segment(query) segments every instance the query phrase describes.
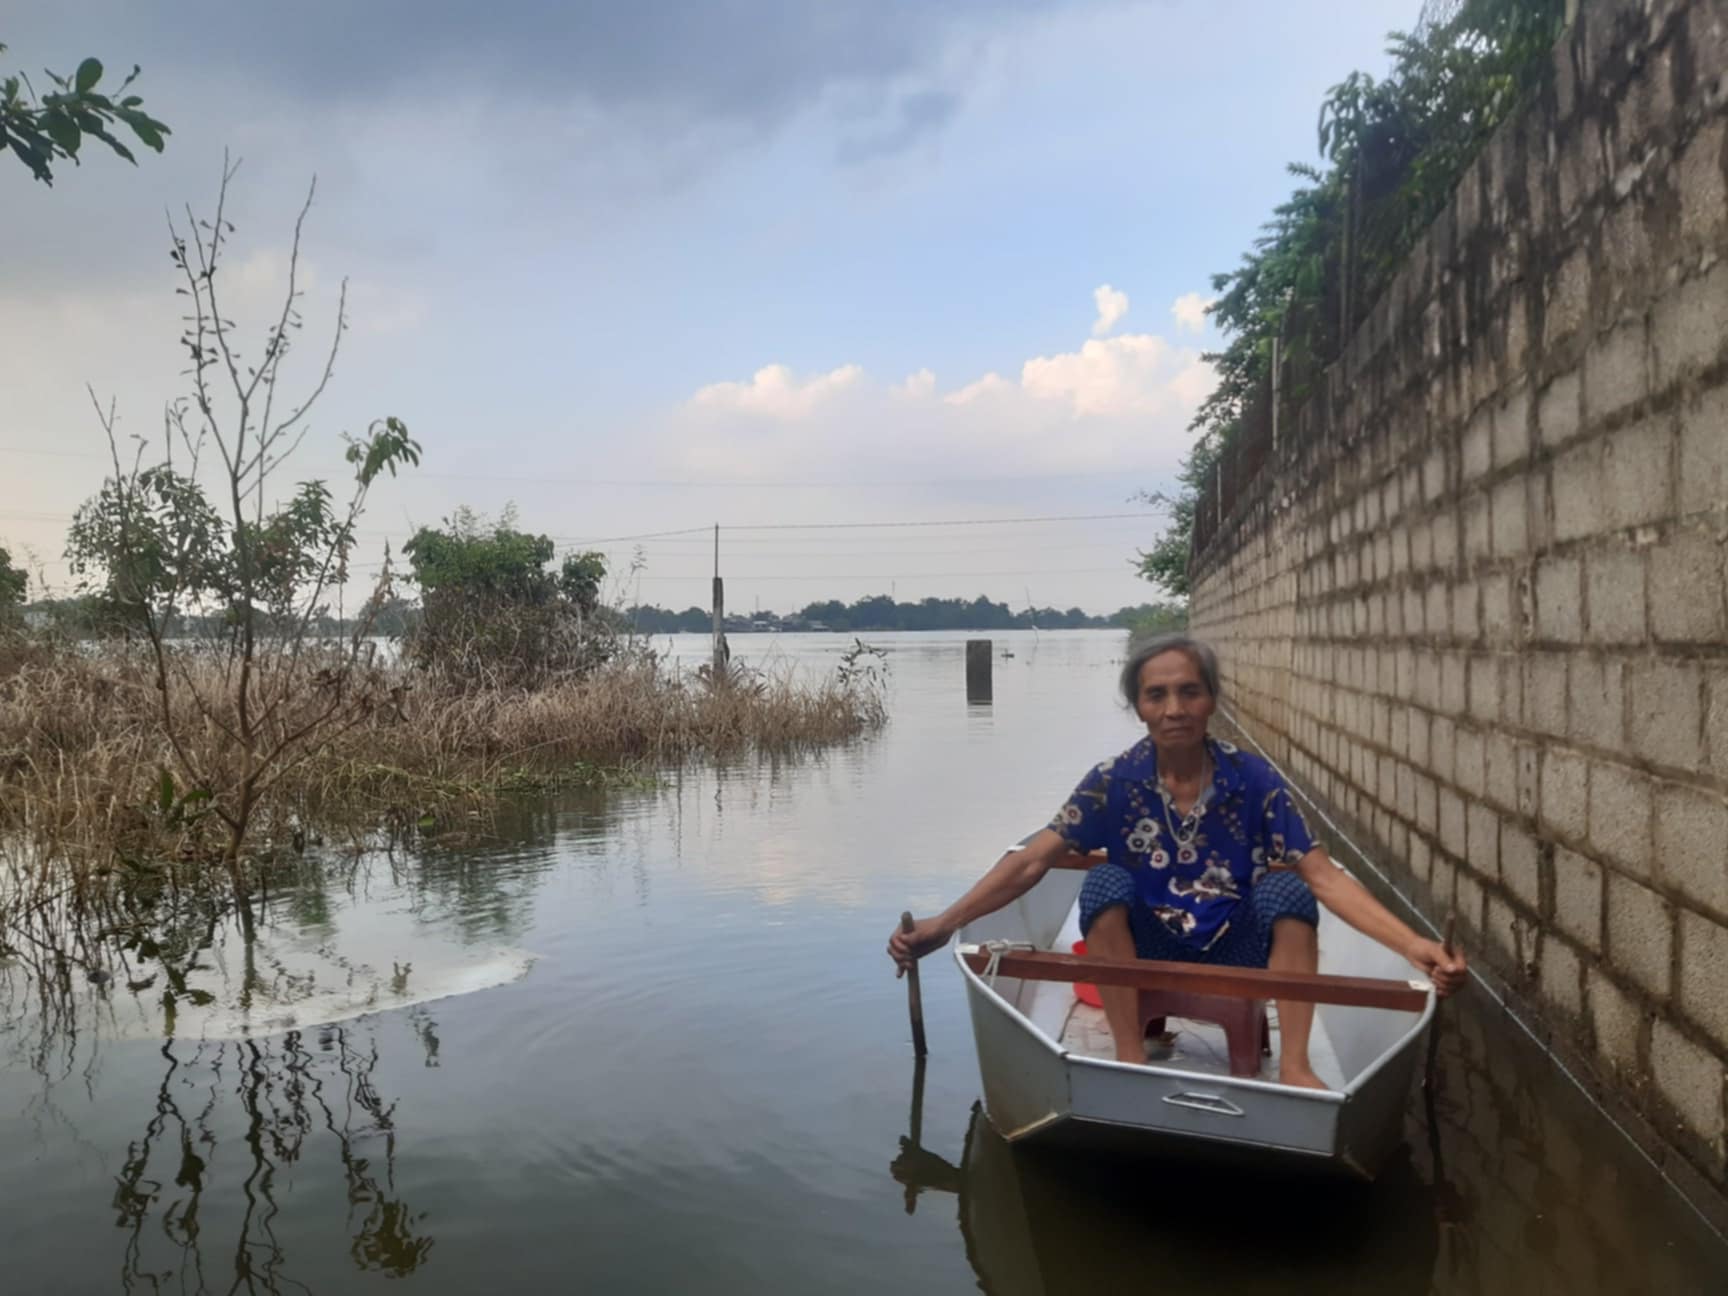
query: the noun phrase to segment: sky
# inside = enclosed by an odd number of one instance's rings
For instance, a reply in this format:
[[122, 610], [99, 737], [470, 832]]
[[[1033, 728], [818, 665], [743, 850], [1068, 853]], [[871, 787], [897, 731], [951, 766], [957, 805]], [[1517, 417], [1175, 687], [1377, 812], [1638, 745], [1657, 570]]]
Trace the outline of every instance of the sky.
[[227, 311], [254, 339], [281, 301], [295, 215], [316, 178], [300, 256], [304, 331], [283, 391], [311, 388], [346, 280], [349, 326], [301, 447], [273, 478], [272, 498], [306, 478], [343, 479], [342, 438], [387, 415], [403, 419], [425, 450], [421, 467], [376, 488], [361, 526], [363, 570], [461, 505], [608, 556], [614, 597], [666, 606], [707, 606], [717, 524], [729, 608], [791, 611], [815, 599], [977, 597], [1105, 612], [1161, 597], [1133, 568], [1165, 523], [1139, 495], [1171, 486], [1219, 339], [1205, 314], [1212, 273], [1232, 267], [1291, 183], [1285, 164], [1313, 157], [1320, 98], [1351, 70], [1384, 71], [1384, 32], [1414, 22], [1415, 0], [493, 0], [308, 0], [296, 5], [14, 0], [0, 20], [0, 71], [69, 70], [93, 54], [115, 74], [143, 65], [135, 90], [174, 135], [135, 167], [94, 149], [44, 187], [10, 157], [0, 163], [6, 244], [0, 263], [0, 541], [58, 593], [72, 586], [61, 552], [72, 511], [100, 487], [109, 451], [91, 397], [117, 410], [122, 436], [160, 443], [164, 405], [187, 389], [167, 220], [210, 215], [227, 153], [241, 164], [231, 184]]

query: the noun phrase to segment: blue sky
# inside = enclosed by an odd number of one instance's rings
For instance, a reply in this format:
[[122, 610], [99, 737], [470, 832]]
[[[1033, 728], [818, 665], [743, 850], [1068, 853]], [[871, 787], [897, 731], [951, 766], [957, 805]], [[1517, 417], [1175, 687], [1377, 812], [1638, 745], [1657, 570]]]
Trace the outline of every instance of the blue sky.
[[[83, 385], [115, 399], [130, 432], [152, 434], [180, 379], [164, 209], [211, 206], [224, 147], [245, 159], [234, 189], [236, 315], [260, 320], [280, 282], [294, 205], [314, 173], [320, 186], [307, 237], [309, 331], [327, 321], [340, 277], [349, 276], [352, 332], [292, 477], [337, 474], [339, 433], [387, 413], [405, 418], [427, 449], [424, 472], [380, 491], [365, 527], [374, 546], [466, 504], [572, 541], [723, 524], [733, 603], [780, 608], [883, 591], [1111, 608], [1155, 595], [1126, 561], [1159, 531], [1156, 517], [899, 531], [742, 532], [743, 524], [1006, 518], [1131, 512], [1130, 495], [1168, 483], [1206, 377], [1191, 307], [1290, 187], [1284, 163], [1312, 156], [1320, 96], [1354, 67], [1380, 72], [1384, 31], [1413, 22], [1415, 4], [1113, 0], [663, 0], [642, 4], [312, 3], [290, 7], [27, 3], [8, 12], [5, 66], [68, 68], [90, 52], [116, 67], [143, 63], [146, 104], [175, 129], [168, 152], [133, 167], [96, 155], [46, 189], [15, 164], [0, 171], [14, 251], [1, 273], [0, 543], [31, 551], [56, 582], [65, 520], [100, 481], [103, 445]], [[645, 602], [705, 604], [703, 544], [677, 536], [645, 544], [635, 584]], [[1108, 284], [1128, 309], [1106, 321], [1094, 293]], [[607, 541], [615, 569], [628, 566], [634, 544]]]

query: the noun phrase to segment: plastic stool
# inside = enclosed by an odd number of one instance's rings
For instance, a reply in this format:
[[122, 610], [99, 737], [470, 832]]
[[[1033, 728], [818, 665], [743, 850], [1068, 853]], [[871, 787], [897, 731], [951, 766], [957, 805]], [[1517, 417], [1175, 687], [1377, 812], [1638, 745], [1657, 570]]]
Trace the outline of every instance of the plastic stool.
[[1262, 1057], [1270, 1054], [1270, 1040], [1265, 1001], [1173, 991], [1140, 991], [1139, 1016], [1147, 1025], [1147, 1033], [1164, 1034], [1166, 1017], [1175, 1016], [1215, 1023], [1223, 1029], [1227, 1043], [1231, 1075], [1250, 1079], [1260, 1073]]
[[[1164, 1034], [1168, 1015], [1216, 1023], [1222, 1028], [1226, 1036], [1231, 1074], [1242, 1079], [1259, 1075], [1262, 1057], [1271, 1054], [1269, 1028], [1264, 1001], [1173, 991], [1141, 991], [1139, 1013], [1148, 1034]], [[1096, 987], [1088, 983], [1075, 983], [1075, 995], [1079, 1001], [1093, 1007], [1102, 1008], [1102, 999]], [[1073, 953], [1083, 956], [1087, 953], [1084, 940], [1072, 943]]]

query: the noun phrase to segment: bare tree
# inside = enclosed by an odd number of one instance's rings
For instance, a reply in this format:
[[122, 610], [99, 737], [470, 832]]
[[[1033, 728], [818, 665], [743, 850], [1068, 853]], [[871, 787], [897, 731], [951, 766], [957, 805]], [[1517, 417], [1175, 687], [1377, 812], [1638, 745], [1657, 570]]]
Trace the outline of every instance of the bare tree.
[[[112, 406], [97, 411], [111, 448], [113, 476], [75, 518], [68, 552], [76, 572], [99, 575], [115, 616], [145, 641], [153, 671], [163, 738], [183, 788], [177, 791], [165, 774], [162, 809], [213, 815], [225, 829], [221, 853], [241, 902], [246, 896], [244, 849], [261, 809], [285, 774], [373, 715], [388, 698], [388, 681], [373, 658], [369, 629], [392, 584], [388, 554], [359, 612], [332, 635], [327, 614], [350, 580], [356, 525], [378, 475], [419, 461], [419, 446], [395, 417], [375, 421], [363, 436], [345, 438], [354, 478], [342, 502], [320, 480], [299, 481], [284, 501], [275, 494], [282, 472], [306, 434], [308, 414], [330, 384], [346, 323], [346, 280], [342, 286], [328, 345], [306, 390], [295, 397], [284, 388], [284, 365], [302, 331], [301, 241], [316, 182], [295, 219], [283, 298], [252, 361], [226, 308], [223, 269], [234, 227], [227, 217], [228, 193], [239, 165], [225, 160], [214, 215], [169, 220], [173, 259], [181, 274], [190, 393], [167, 408], [159, 461], [144, 465], [146, 446], [123, 462]], [[205, 493], [204, 478], [214, 483], [214, 503]]]

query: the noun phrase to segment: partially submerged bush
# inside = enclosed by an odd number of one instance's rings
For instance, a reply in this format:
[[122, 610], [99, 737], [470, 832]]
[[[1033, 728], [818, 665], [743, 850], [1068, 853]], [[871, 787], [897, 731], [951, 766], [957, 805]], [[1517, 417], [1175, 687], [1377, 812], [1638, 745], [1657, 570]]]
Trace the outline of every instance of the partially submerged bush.
[[509, 512], [494, 525], [467, 509], [460, 509], [439, 528], [421, 527], [403, 548], [414, 580], [422, 591], [421, 616], [405, 643], [408, 660], [454, 687], [465, 689], [533, 685], [554, 678], [585, 675], [610, 660], [618, 643], [599, 603], [606, 563], [598, 552], [568, 554], [556, 571], [548, 569], [557, 553], [551, 538], [518, 531]]
[[[404, 665], [369, 666], [368, 687], [384, 700], [282, 771], [265, 789], [256, 812], [254, 854], [292, 846], [310, 830], [368, 836], [384, 825], [414, 823], [426, 814], [474, 806], [503, 790], [599, 771], [651, 771], [689, 758], [807, 749], [857, 738], [885, 721], [879, 675], [802, 681], [789, 671], [754, 675], [751, 688], [712, 687], [643, 651], [633, 651], [595, 669], [530, 690], [511, 687], [451, 688]], [[0, 679], [0, 855], [72, 862], [78, 886], [106, 870], [156, 867], [164, 860], [217, 858], [226, 847], [226, 833], [206, 810], [201, 790], [177, 779], [151, 652], [114, 643], [97, 653], [35, 654]], [[214, 761], [226, 741], [221, 716], [205, 717], [186, 688], [173, 695], [173, 725], [194, 767]], [[227, 668], [221, 656], [189, 650], [172, 667], [208, 696], [220, 691], [205, 678]]]

